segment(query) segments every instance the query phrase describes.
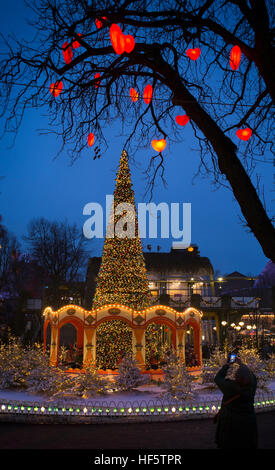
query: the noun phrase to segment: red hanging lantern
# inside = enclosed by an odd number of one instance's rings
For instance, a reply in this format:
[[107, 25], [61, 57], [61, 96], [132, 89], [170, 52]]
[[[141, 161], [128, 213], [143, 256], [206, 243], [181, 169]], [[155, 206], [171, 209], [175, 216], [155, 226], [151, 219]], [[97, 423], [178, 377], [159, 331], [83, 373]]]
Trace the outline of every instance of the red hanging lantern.
[[120, 28], [117, 24], [112, 24], [110, 28], [110, 36], [112, 44], [113, 47], [115, 52], [120, 55], [121, 54], [124, 52], [125, 48], [125, 37]]
[[[97, 28], [97, 29], [101, 29], [103, 25], [103, 22], [99, 19], [98, 18], [95, 20], [95, 24]], [[107, 20], [107, 17], [102, 17], [102, 20]]]
[[247, 141], [249, 140], [252, 134], [252, 130], [250, 128], [246, 128], [244, 129], [240, 129], [236, 131], [236, 134], [238, 138], [242, 140]]
[[151, 141], [151, 144], [154, 150], [158, 152], [160, 152], [164, 150], [166, 146], [166, 140], [164, 139], [157, 140], [155, 139]]
[[125, 52], [129, 53], [132, 52], [135, 46], [135, 41], [134, 37], [130, 35], [126, 35], [125, 37], [124, 35], [125, 43]]
[[[81, 44], [75, 39], [72, 44], [72, 47], [75, 49], [79, 48]], [[80, 33], [76, 35], [79, 37], [80, 39], [82, 36]]]
[[73, 57], [73, 53], [70, 44], [67, 42], [65, 42], [62, 47], [64, 60], [66, 64], [70, 64], [70, 61], [71, 63]]
[[51, 84], [50, 87], [50, 91], [53, 96], [56, 97], [59, 95], [63, 88], [63, 83], [61, 81], [57, 81], [57, 82]]
[[232, 69], [234, 71], [238, 69], [240, 63], [241, 57], [241, 50], [239, 46], [235, 45], [231, 50], [230, 57], [230, 65]]
[[185, 126], [189, 121], [190, 120], [189, 116], [185, 115], [177, 115], [175, 119], [178, 125], [179, 124], [181, 126]]
[[95, 138], [94, 134], [92, 133], [93, 132], [89, 133], [87, 138], [88, 144], [90, 147], [94, 144]]
[[[100, 84], [100, 80], [97, 80], [95, 83], [95, 88], [99, 88], [98, 87]], [[100, 77], [100, 73], [96, 73], [94, 76], [95, 79]]]
[[146, 86], [144, 90], [143, 97], [146, 104], [150, 104], [150, 103], [152, 99], [153, 91], [153, 87], [150, 84], [146, 85]]
[[194, 61], [198, 59], [201, 53], [201, 49], [200, 48], [196, 48], [194, 49], [188, 49], [186, 52], [187, 56], [192, 60], [194, 60]]
[[130, 91], [130, 96], [133, 102], [136, 102], [138, 99], [139, 95], [137, 91], [133, 88], [131, 88]]

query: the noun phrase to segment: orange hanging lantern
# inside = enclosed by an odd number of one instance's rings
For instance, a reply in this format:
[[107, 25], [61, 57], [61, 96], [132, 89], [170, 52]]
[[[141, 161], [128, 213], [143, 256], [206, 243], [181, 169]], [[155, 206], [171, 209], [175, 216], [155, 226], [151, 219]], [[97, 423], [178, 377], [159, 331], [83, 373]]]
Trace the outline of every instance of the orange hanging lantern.
[[110, 28], [110, 34], [111, 42], [115, 52], [120, 55], [121, 54], [125, 51], [125, 37], [120, 28], [117, 24], [112, 24]]
[[138, 99], [139, 95], [137, 91], [133, 88], [131, 88], [130, 91], [130, 96], [133, 102], [136, 102]]
[[150, 104], [150, 103], [152, 99], [153, 91], [153, 87], [150, 84], [146, 85], [146, 86], [144, 90], [143, 97], [146, 104]]
[[151, 141], [151, 144], [154, 150], [158, 152], [162, 152], [165, 149], [166, 145], [166, 140], [164, 139], [157, 140], [155, 139]]
[[[75, 39], [72, 44], [72, 47], [75, 49], [79, 48], [81, 44]], [[77, 35], [80, 39], [82, 36], [81, 34], [77, 34]]]
[[175, 119], [178, 125], [179, 124], [181, 126], [185, 126], [189, 121], [190, 120], [189, 116], [185, 115], [177, 115]]
[[134, 37], [130, 35], [126, 35], [125, 37], [124, 35], [125, 43], [125, 52], [129, 53], [132, 52], [135, 46], [135, 41]]
[[188, 49], [186, 52], [187, 56], [192, 60], [194, 61], [198, 59], [201, 53], [201, 49], [200, 48], [197, 48], [193, 49]]
[[95, 138], [94, 134], [92, 133], [93, 132], [89, 133], [87, 138], [88, 144], [90, 147], [94, 144]]
[[64, 60], [66, 64], [70, 64], [70, 61], [71, 63], [73, 57], [73, 53], [69, 43], [67, 42], [65, 42], [62, 47]]
[[53, 96], [56, 97], [59, 95], [63, 88], [63, 83], [61, 81], [57, 81], [57, 82], [51, 84], [50, 87], [50, 91]]
[[240, 129], [236, 131], [236, 134], [238, 138], [242, 140], [247, 141], [249, 140], [252, 134], [252, 130], [250, 128], [246, 128], [244, 129]]
[[[97, 29], [101, 29], [103, 25], [103, 22], [99, 19], [98, 18], [95, 20], [95, 24], [97, 28]], [[102, 20], [107, 20], [107, 17], [102, 17]]]
[[[98, 80], [95, 82], [95, 86], [97, 89], [100, 84], [100, 80]], [[100, 73], [96, 73], [94, 76], [95, 79], [100, 77]]]
[[241, 50], [239, 46], [235, 45], [231, 50], [230, 57], [230, 65], [232, 69], [234, 71], [238, 69], [240, 63], [241, 57]]

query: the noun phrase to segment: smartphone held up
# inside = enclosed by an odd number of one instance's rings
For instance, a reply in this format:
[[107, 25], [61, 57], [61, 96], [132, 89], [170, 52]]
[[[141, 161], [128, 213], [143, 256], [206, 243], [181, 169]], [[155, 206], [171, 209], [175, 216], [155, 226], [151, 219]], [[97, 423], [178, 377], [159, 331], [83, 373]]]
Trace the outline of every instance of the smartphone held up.
[[231, 363], [231, 364], [235, 362], [236, 360], [236, 354], [235, 353], [231, 353], [229, 357], [229, 363]]

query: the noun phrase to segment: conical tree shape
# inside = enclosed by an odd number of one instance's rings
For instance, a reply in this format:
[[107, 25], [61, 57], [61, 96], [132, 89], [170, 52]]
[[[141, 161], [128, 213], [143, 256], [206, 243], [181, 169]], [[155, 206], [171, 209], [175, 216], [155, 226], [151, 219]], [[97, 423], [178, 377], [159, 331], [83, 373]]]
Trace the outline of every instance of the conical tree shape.
[[97, 285], [93, 305], [93, 309], [107, 304], [118, 303], [140, 311], [151, 304], [151, 299], [140, 237], [138, 231], [137, 216], [135, 204], [134, 192], [132, 188], [131, 177], [128, 161], [127, 153], [123, 151], [121, 156], [119, 168], [116, 179], [116, 187], [114, 193], [114, 201], [111, 214], [104, 245], [101, 267], [97, 279]]

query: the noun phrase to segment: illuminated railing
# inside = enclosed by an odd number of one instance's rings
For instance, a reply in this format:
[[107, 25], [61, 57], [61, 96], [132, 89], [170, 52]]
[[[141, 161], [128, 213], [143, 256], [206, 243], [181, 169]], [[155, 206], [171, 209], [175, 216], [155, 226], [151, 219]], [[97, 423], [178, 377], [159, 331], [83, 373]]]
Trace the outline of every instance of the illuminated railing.
[[[104, 401], [91, 404], [83, 404], [83, 402], [72, 402], [70, 405], [68, 402], [52, 404], [40, 402], [35, 402], [1, 399], [0, 402], [0, 418], [9, 415], [14, 417], [17, 415], [26, 416], [69, 417], [84, 417], [95, 418], [96, 422], [99, 418], [116, 417], [124, 418], [137, 417], [145, 417], [150, 420], [150, 418], [162, 417], [190, 419], [196, 417], [205, 418], [210, 417], [216, 414], [220, 408], [221, 399], [198, 402], [181, 402], [174, 400], [155, 400], [135, 402], [110, 402]], [[275, 397], [274, 393], [261, 394], [256, 396], [254, 404], [256, 411], [266, 411], [275, 409]]]

